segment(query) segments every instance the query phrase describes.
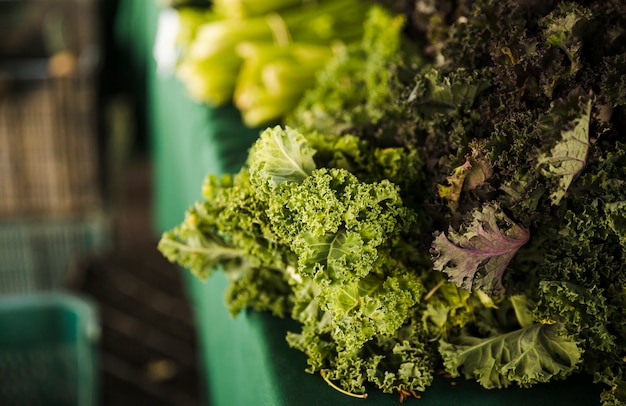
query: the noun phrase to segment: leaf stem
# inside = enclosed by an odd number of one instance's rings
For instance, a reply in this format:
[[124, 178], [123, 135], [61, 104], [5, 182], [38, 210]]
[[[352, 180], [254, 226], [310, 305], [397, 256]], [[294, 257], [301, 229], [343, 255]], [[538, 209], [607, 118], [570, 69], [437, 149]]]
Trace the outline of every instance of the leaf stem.
[[443, 279], [436, 285], [424, 296], [423, 301], [428, 301], [436, 292], [446, 281]]
[[162, 245], [168, 245], [177, 249], [183, 252], [187, 252], [192, 253], [209, 255], [210, 254], [214, 254], [217, 250], [224, 254], [235, 257], [241, 254], [241, 250], [234, 248], [224, 246], [214, 247], [209, 247], [193, 246], [187, 245], [177, 241], [170, 239], [162, 239], [161, 242]]
[[327, 384], [339, 392], [348, 396], [354, 397], [357, 398], [366, 399], [368, 395], [366, 394], [368, 393], [361, 394], [357, 394], [346, 391], [340, 388], [330, 381], [326, 376], [324, 372], [324, 370], [320, 370], [320, 374]]

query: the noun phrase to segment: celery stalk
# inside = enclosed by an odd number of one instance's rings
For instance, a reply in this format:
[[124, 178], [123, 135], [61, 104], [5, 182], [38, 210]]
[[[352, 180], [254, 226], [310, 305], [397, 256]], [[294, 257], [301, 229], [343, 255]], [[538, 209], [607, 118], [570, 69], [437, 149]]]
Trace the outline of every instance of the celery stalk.
[[194, 100], [201, 102], [207, 102], [214, 105], [221, 105], [230, 102], [232, 99], [237, 79], [238, 73], [243, 61], [238, 55], [228, 52], [222, 52], [221, 54], [217, 54], [212, 58], [200, 60], [186, 59], [181, 62], [177, 70], [177, 76], [185, 85], [187, 91]]
[[371, 6], [358, 0], [318, 0], [314, 1], [276, 0], [219, 0], [214, 3], [211, 13], [187, 16], [189, 22], [184, 35], [187, 41], [191, 35], [196, 35], [183, 51], [178, 70], [178, 77], [184, 82], [190, 96], [199, 101], [215, 105], [233, 102], [242, 112], [246, 123], [260, 123], [259, 120], [276, 121], [295, 107], [302, 96], [315, 82], [315, 75], [330, 60], [334, 43], [338, 41], [347, 44], [360, 40], [363, 34], [363, 22]]
[[213, 3], [216, 13], [226, 18], [243, 19], [261, 15], [274, 11], [279, 11], [287, 8], [300, 6], [308, 1], [306, 0], [214, 0]]

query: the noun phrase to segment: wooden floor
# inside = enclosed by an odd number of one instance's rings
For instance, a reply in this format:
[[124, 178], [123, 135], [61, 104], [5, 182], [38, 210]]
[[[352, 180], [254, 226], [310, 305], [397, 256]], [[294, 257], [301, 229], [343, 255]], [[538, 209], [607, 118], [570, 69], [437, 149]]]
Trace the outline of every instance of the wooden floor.
[[125, 177], [114, 220], [115, 249], [84, 261], [80, 265], [80, 278], [75, 287], [94, 299], [99, 307], [102, 330], [100, 363], [101, 369], [101, 406], [145, 405], [157, 406], [161, 405], [192, 406], [200, 405], [198, 363], [195, 326], [179, 270], [164, 259], [156, 249], [156, 238], [151, 226], [151, 173], [149, 161], [142, 160], [131, 164]]

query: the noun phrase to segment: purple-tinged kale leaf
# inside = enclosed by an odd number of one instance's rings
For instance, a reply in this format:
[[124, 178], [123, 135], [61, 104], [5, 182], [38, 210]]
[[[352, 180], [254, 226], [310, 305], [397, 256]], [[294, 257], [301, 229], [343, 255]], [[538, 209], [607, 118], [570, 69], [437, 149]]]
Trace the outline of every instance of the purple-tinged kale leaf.
[[447, 233], [438, 233], [432, 244], [431, 253], [434, 269], [446, 273], [451, 281], [459, 287], [470, 291], [475, 290], [481, 290], [490, 295], [497, 295], [504, 292], [502, 278], [509, 263], [516, 253], [529, 239], [529, 232], [516, 224], [501, 210], [498, 204], [490, 203], [472, 213], [470, 223], [457, 232], [452, 229]]

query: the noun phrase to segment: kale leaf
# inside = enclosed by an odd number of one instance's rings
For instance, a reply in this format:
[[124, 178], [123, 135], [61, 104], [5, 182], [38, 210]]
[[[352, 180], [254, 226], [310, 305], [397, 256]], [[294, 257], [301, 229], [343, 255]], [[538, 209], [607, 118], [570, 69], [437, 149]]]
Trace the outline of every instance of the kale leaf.
[[551, 325], [535, 324], [531, 326], [492, 337], [482, 338], [462, 334], [450, 342], [442, 340], [439, 348], [447, 370], [454, 376], [463, 375], [467, 378], [475, 378], [484, 388], [504, 388], [515, 382], [525, 387], [538, 382], [546, 382], [554, 378], [563, 378], [576, 371], [582, 354], [575, 341], [561, 334], [562, 325], [557, 324]]
[[449, 275], [449, 280], [458, 286], [468, 290], [482, 290], [489, 294], [497, 295], [503, 293], [504, 289], [502, 278], [507, 266], [515, 254], [530, 238], [528, 231], [515, 224], [502, 212], [497, 204], [489, 204], [472, 213], [471, 222], [463, 229], [458, 232], [451, 230], [447, 234], [438, 232], [433, 242], [432, 249], [433, 265], [435, 270], [444, 272]]

